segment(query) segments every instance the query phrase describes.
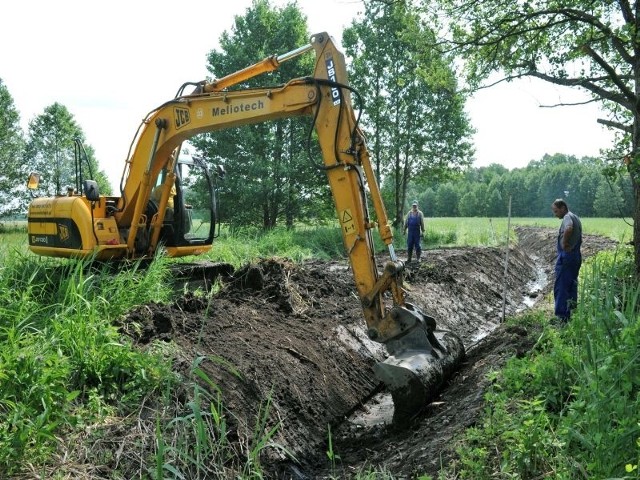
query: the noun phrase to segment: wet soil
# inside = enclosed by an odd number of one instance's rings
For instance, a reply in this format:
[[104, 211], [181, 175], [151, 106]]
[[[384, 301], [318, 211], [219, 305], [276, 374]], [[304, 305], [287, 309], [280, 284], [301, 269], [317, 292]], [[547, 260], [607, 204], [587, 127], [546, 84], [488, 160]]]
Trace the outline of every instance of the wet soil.
[[[466, 360], [439, 395], [402, 429], [390, 423], [393, 405], [371, 370], [375, 363], [385, 358], [385, 349], [369, 340], [347, 261], [294, 263], [279, 259], [264, 259], [226, 275], [222, 290], [211, 296], [187, 293], [170, 305], [149, 304], [128, 314], [123, 324], [136, 324], [139, 329], [125, 329], [143, 349], [153, 341], [168, 341], [177, 349], [176, 369], [187, 376], [196, 362], [209, 380], [219, 387], [232, 438], [241, 443], [250, 438], [269, 401], [264, 431], [277, 427], [273, 441], [291, 451], [297, 459], [295, 463], [275, 448], [265, 448], [261, 461], [269, 478], [349, 478], [357, 468], [383, 468], [396, 478], [413, 478], [419, 474], [435, 474], [454, 457], [453, 438], [476, 421], [482, 410], [488, 372], [502, 365], [509, 357], [526, 355], [540, 333], [502, 324], [502, 315], [511, 316], [539, 304], [552, 286], [555, 230], [518, 228], [518, 244], [511, 246], [505, 268], [506, 248], [446, 248], [426, 251], [420, 264], [409, 264], [405, 275], [406, 299], [437, 319], [439, 328], [453, 331], [463, 340], [467, 353]], [[615, 244], [611, 240], [586, 235], [583, 248], [585, 257]], [[330, 462], [326, 453], [330, 434], [336, 461]]]

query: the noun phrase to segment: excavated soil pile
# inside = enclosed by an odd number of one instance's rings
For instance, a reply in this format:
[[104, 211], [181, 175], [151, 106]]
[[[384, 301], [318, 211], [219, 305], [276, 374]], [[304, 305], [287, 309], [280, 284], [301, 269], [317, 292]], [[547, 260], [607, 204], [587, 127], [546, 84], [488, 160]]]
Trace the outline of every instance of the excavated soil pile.
[[[273, 440], [295, 454], [298, 464], [288, 461], [275, 449], [268, 449], [262, 461], [272, 478], [348, 478], [353, 467], [382, 466], [397, 477], [410, 477], [417, 473], [435, 473], [451, 456], [451, 438], [475, 421], [482, 408], [487, 370], [500, 366], [508, 357], [525, 354], [533, 343], [534, 331], [500, 325], [503, 309], [508, 317], [534, 303], [548, 288], [552, 273], [555, 231], [529, 228], [518, 230], [520, 245], [511, 247], [505, 280], [505, 249], [481, 248], [428, 250], [422, 263], [410, 265], [404, 279], [409, 301], [436, 318], [439, 328], [452, 330], [462, 338], [467, 350], [467, 360], [438, 399], [417, 416], [409, 427], [400, 430], [382, 422], [363, 423], [352, 420], [387, 401], [372, 373], [373, 363], [384, 358], [385, 350], [367, 339], [353, 280], [346, 262], [310, 262], [299, 265], [280, 259], [266, 259], [246, 266], [225, 279], [222, 290], [209, 298], [188, 293], [170, 305], [147, 305], [129, 314], [125, 320], [141, 326], [134, 338], [142, 346], [156, 340], [172, 341], [179, 353], [178, 367], [186, 375], [196, 359], [204, 358], [199, 368], [220, 388], [233, 439], [251, 438], [257, 419], [270, 398], [267, 427], [279, 426]], [[613, 246], [610, 241], [588, 236], [585, 240], [585, 255]], [[326, 455], [329, 426], [332, 430], [333, 450], [341, 459], [331, 467]]]

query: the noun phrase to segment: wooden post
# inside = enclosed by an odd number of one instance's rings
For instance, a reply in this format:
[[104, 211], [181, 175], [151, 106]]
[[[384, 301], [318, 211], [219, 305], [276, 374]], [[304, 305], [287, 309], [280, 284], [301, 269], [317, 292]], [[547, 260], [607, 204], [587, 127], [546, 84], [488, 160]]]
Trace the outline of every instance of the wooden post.
[[510, 235], [511, 208], [512, 197], [509, 194], [508, 209], [508, 220], [506, 238], [506, 249], [504, 269], [503, 286], [503, 296], [502, 315], [501, 322], [505, 321], [506, 306], [507, 288], [507, 281], [508, 265], [509, 257]]

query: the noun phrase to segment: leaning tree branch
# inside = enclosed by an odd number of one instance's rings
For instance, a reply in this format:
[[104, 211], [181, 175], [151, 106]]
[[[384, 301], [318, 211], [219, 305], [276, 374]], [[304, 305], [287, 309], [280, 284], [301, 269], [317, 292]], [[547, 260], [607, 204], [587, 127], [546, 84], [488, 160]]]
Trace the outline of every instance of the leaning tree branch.
[[539, 105], [540, 108], [552, 108], [570, 106], [576, 106], [585, 105], [599, 101], [598, 99], [592, 99], [581, 102], [570, 102], [572, 103], [561, 102], [553, 104], [547, 105]]
[[637, 101], [636, 96], [633, 91], [630, 90], [619, 77], [615, 69], [588, 45], [582, 45], [582, 50], [607, 73], [615, 85], [619, 88], [622, 93], [631, 103], [635, 103]]
[[[572, 9], [559, 9], [557, 12], [572, 20], [582, 22], [592, 26], [601, 32], [605, 38], [611, 39], [610, 40], [615, 49], [627, 63], [634, 63], [635, 59], [626, 49], [624, 41], [614, 33], [614, 31], [606, 24], [601, 22], [600, 18], [583, 11]], [[628, 21], [623, 11], [626, 23], [635, 28], [635, 21], [631, 16], [631, 21]]]
[[627, 24], [635, 25], [635, 18], [633, 12], [629, 3], [627, 0], [617, 0], [624, 19]]
[[[449, 38], [448, 43], [460, 47], [485, 46], [498, 45], [510, 38], [515, 38], [536, 32], [548, 31], [550, 29], [564, 24], [573, 25], [580, 23], [590, 26], [601, 33], [604, 39], [608, 39], [610, 43], [626, 63], [633, 64], [636, 57], [627, 50], [624, 41], [615, 34], [613, 30], [598, 17], [580, 10], [568, 8], [559, 8], [555, 9], [547, 9], [526, 13], [518, 12], [506, 14], [499, 18], [495, 18], [489, 25], [485, 25], [484, 33], [476, 36], [471, 36], [466, 40], [457, 43]], [[545, 19], [542, 23], [538, 23], [541, 19]], [[629, 23], [625, 14], [625, 20]], [[635, 22], [630, 24], [634, 26]]]
[[597, 123], [613, 128], [618, 129], [625, 132], [630, 134], [633, 133], [633, 126], [631, 125], [626, 125], [619, 122], [617, 122], [605, 119], [597, 119]]
[[548, 82], [563, 86], [572, 87], [581, 87], [606, 100], [608, 100], [618, 104], [631, 111], [634, 109], [635, 101], [631, 101], [624, 95], [609, 91], [595, 84], [588, 79], [580, 78], [560, 78], [549, 75], [533, 70], [532, 71], [526, 72], [525, 75], [541, 79]]

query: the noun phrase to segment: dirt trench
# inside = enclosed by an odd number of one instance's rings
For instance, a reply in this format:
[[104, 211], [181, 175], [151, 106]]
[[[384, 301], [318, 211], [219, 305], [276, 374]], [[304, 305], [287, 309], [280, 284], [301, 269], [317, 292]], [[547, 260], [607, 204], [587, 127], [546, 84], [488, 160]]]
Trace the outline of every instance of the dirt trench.
[[[508, 317], [535, 305], [549, 290], [553, 274], [555, 230], [518, 228], [519, 245], [511, 246], [505, 279], [505, 248], [452, 248], [427, 250], [422, 263], [409, 265], [404, 279], [409, 301], [436, 318], [439, 328], [452, 330], [462, 338], [467, 352], [467, 360], [435, 401], [425, 407], [409, 426], [400, 430], [389, 424], [390, 399], [373, 377], [372, 365], [386, 356], [383, 348], [368, 340], [351, 274], [346, 261], [325, 262], [313, 261], [297, 265], [281, 259], [263, 259], [228, 276], [223, 289], [209, 299], [188, 293], [170, 305], [147, 305], [127, 315], [125, 322], [140, 325], [134, 340], [143, 347], [155, 339], [173, 342], [179, 352], [176, 367], [187, 375], [196, 358], [206, 358], [199, 366], [220, 389], [234, 439], [250, 439], [259, 414], [270, 398], [267, 428], [279, 425], [273, 441], [293, 452], [298, 462], [292, 462], [276, 449], [266, 449], [262, 462], [271, 478], [348, 478], [358, 467], [383, 467], [397, 478], [411, 478], [417, 474], [434, 474], [453, 457], [451, 438], [476, 421], [483, 405], [483, 395], [487, 385], [486, 373], [514, 355], [523, 355], [531, 348], [535, 333], [501, 324], [503, 310]], [[587, 235], [584, 240], [584, 256], [613, 246], [613, 241]], [[334, 452], [341, 459], [331, 466], [326, 454], [330, 428]]]

